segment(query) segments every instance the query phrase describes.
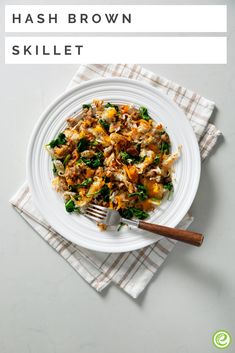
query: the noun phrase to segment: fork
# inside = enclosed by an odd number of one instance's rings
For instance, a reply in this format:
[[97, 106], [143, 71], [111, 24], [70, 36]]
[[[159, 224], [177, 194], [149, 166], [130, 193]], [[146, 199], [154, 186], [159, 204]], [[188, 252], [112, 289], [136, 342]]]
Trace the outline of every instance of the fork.
[[121, 217], [118, 211], [100, 206], [95, 204], [88, 204], [84, 209], [84, 215], [90, 220], [110, 226], [117, 225], [122, 222], [135, 227], [160, 235], [192, 245], [197, 246], [201, 246], [204, 239], [204, 236], [200, 233], [198, 233], [186, 230], [174, 228], [169, 227], [137, 220], [133, 220], [127, 219]]

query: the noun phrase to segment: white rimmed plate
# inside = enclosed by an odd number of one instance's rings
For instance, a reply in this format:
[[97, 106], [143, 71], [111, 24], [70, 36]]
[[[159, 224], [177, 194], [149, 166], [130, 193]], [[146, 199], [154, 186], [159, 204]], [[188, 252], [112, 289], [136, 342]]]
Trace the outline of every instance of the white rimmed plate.
[[53, 190], [51, 183], [53, 177], [51, 160], [44, 146], [58, 135], [66, 125], [66, 118], [73, 113], [82, 111], [82, 104], [91, 102], [95, 98], [102, 99], [106, 102], [110, 102], [118, 104], [133, 103], [136, 107], [146, 106], [150, 115], [154, 120], [162, 122], [170, 136], [173, 152], [182, 144], [182, 151], [180, 159], [175, 164], [175, 177], [173, 198], [169, 201], [165, 200], [159, 208], [154, 211], [148, 221], [174, 227], [178, 224], [187, 212], [193, 201], [198, 187], [200, 176], [200, 157], [198, 145], [195, 135], [189, 122], [183, 113], [172, 100], [152, 86], [139, 81], [122, 78], [103, 78], [105, 79], [92, 80], [82, 84], [62, 95], [51, 104], [41, 116], [32, 134], [28, 148], [27, 157], [27, 177], [35, 205], [46, 220], [53, 228], [65, 238], [83, 247], [104, 252], [125, 252], [141, 248], [155, 242], [159, 237], [137, 229], [130, 230], [123, 228], [122, 232], [110, 231], [100, 232], [96, 225], [83, 216], [75, 214], [68, 214], [65, 210], [62, 197]]

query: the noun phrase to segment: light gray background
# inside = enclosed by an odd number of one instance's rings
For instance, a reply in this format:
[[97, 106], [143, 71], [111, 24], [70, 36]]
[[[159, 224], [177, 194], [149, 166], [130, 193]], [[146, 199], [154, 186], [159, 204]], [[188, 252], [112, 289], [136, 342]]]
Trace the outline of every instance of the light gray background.
[[[217, 126], [223, 131], [224, 139], [207, 162], [203, 166], [200, 187], [191, 211], [195, 217], [193, 228], [206, 234], [206, 238], [202, 248], [193, 248], [178, 244], [146, 291], [135, 301], [113, 286], [100, 296], [86, 284], [65, 261], [58, 256], [18, 215], [8, 204], [8, 200], [25, 179], [25, 156], [29, 135], [39, 115], [54, 98], [63, 91], [76, 69], [74, 65], [48, 66], [8, 66], [3, 63], [3, 48], [4, 22], [3, 13], [5, 1], [1, 1], [1, 65], [0, 69], [1, 85], [1, 184], [0, 274], [0, 353], [115, 353], [136, 352], [182, 353], [215, 352], [219, 350], [212, 346], [212, 333], [220, 328], [229, 330], [235, 342], [235, 259], [234, 213], [235, 209], [234, 184], [235, 166], [234, 158], [235, 142], [235, 131], [234, 102], [235, 98], [234, 37], [235, 1], [167, 1], [168, 4], [227, 4], [229, 17], [228, 46], [228, 65], [163, 65], [147, 66], [152, 70], [176, 81], [198, 92], [217, 103], [217, 112], [213, 119]], [[33, 1], [16, 1], [7, 1], [8, 4], [33, 4]], [[63, 4], [67, 1], [52, 0], [47, 3]], [[165, 1], [148, 1], [149, 4], [163, 4]], [[226, 351], [235, 352], [235, 343]], [[34, 4], [42, 3], [46, 5], [47, 1], [39, 1]], [[80, 3], [70, 0], [71, 5]], [[100, 3], [109, 4], [108, 0]]]

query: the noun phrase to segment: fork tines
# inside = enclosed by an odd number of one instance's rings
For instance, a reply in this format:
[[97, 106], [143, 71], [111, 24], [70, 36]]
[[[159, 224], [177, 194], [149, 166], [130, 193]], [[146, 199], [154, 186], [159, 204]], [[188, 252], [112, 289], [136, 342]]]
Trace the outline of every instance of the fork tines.
[[88, 204], [88, 205], [85, 210], [85, 214], [88, 218], [97, 222], [100, 222], [105, 219], [107, 212], [105, 208], [101, 206], [93, 204]]

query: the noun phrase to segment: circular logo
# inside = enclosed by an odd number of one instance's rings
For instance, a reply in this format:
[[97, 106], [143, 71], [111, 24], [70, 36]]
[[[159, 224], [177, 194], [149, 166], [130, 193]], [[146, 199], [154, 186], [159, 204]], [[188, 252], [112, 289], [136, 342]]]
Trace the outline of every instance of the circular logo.
[[228, 348], [231, 343], [231, 336], [227, 331], [223, 330], [219, 330], [213, 334], [213, 343], [217, 348], [222, 349]]

